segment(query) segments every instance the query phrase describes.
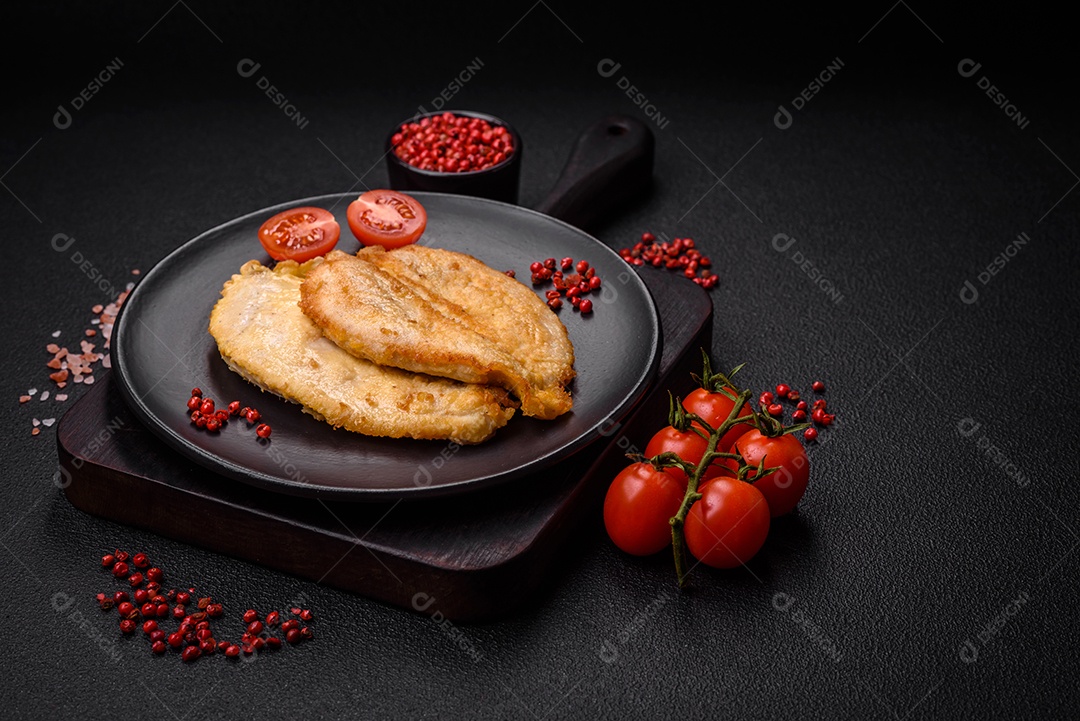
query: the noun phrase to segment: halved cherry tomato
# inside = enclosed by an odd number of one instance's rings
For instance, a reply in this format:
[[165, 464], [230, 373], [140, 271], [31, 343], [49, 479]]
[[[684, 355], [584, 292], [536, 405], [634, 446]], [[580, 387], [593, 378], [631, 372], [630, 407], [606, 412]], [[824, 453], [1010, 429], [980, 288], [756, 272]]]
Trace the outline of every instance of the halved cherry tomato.
[[[752, 484], [760, 490], [768, 503], [771, 516], [776, 517], [791, 512], [805, 493], [809, 478], [809, 463], [807, 454], [801, 443], [791, 434], [774, 437], [765, 436], [755, 429], [738, 438], [733, 446], [743, 457], [748, 465], [757, 466], [763, 457], [765, 467], [778, 469]], [[732, 459], [723, 459], [725, 464], [734, 470], [738, 464]], [[752, 479], [756, 473], [749, 470], [747, 478]]]
[[380, 245], [388, 249], [396, 248], [413, 243], [420, 237], [426, 228], [427, 218], [426, 212], [420, 203], [410, 196], [394, 190], [375, 189], [365, 192], [348, 206], [347, 218], [351, 231], [364, 246]]
[[259, 240], [269, 255], [276, 260], [293, 260], [297, 262], [303, 262], [324, 254], [334, 248], [340, 236], [340, 226], [329, 211], [316, 207], [299, 207], [276, 214], [263, 223], [258, 232]]
[[[651, 458], [664, 452], [673, 452], [685, 461], [697, 465], [701, 460], [705, 452], [708, 441], [690, 430], [683, 432], [669, 425], [657, 432], [650, 440], [645, 449], [645, 456]], [[710, 466], [703, 475], [701, 482], [722, 475], [729, 475], [717, 461]], [[685, 491], [688, 481], [687, 474], [680, 468], [672, 467], [663, 470], [678, 480]]]
[[[727, 418], [736, 402], [722, 391], [710, 391], [703, 388], [698, 388], [686, 396], [683, 402], [684, 408], [689, 412], [697, 415], [714, 428], [718, 428]], [[721, 437], [717, 445], [717, 451], [728, 452], [735, 441], [744, 434], [753, 429], [752, 425], [740, 424], [733, 427]], [[741, 417], [747, 415], [752, 411], [749, 403], [745, 403], [740, 413]], [[734, 389], [729, 387], [724, 389], [734, 397], [739, 393]]]
[[635, 555], [650, 555], [669, 547], [672, 540], [670, 520], [678, 511], [685, 493], [685, 483], [681, 484], [670, 475], [645, 462], [638, 462], [628, 466], [617, 475], [609, 488], [605, 498], [603, 513], [606, 530], [615, 545], [625, 552]]
[[686, 517], [683, 530], [687, 548], [693, 556], [705, 564], [717, 568], [733, 568], [746, 563], [758, 552], [766, 540], [770, 524], [770, 509], [761, 491], [747, 482], [719, 476], [701, 488], [702, 497], [691, 506]]

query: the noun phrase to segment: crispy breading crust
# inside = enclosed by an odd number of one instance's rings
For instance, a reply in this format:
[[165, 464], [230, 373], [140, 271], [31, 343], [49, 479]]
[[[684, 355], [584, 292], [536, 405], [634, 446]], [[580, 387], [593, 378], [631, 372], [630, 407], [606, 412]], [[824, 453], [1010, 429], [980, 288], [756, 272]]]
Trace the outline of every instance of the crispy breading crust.
[[472, 383], [498, 384], [519, 397], [524, 414], [550, 420], [572, 409], [572, 401], [565, 387], [574, 378], [574, 354], [565, 327], [543, 301], [519, 282], [465, 254], [413, 245], [388, 252], [377, 246], [362, 249], [355, 257], [333, 250], [301, 285], [301, 308], [330, 339], [354, 355], [376, 363]]
[[279, 262], [272, 271], [254, 260], [247, 263], [224, 285], [222, 296], [211, 313], [209, 329], [225, 362], [252, 383], [302, 405], [305, 411], [333, 425], [368, 435], [425, 439], [447, 439], [464, 444], [479, 443], [490, 437], [514, 415], [513, 402], [502, 388], [470, 384], [384, 367], [352, 356], [324, 337], [321, 331], [299, 308], [301, 283], [308, 273], [324, 261], [317, 259], [301, 265], [291, 261]]

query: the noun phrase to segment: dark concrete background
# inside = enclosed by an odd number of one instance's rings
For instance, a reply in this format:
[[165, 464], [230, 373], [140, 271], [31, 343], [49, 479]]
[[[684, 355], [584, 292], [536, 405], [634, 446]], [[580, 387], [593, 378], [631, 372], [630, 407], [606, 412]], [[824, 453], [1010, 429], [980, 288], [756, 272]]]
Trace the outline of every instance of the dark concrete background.
[[[0, 204], [10, 256], [5, 335], [9, 340], [0, 536], [0, 605], [7, 619], [0, 702], [9, 717], [486, 717], [495, 718], [1060, 716], [1078, 707], [1076, 651], [1077, 444], [1070, 431], [1078, 343], [1073, 328], [1080, 142], [1073, 131], [1075, 58], [1065, 17], [1034, 7], [964, 12], [901, 3], [843, 11], [765, 6], [705, 14], [685, 6], [606, 9], [552, 2], [346, 8], [328, 4], [184, 3], [24, 6], [10, 14], [6, 112], [0, 120]], [[71, 507], [54, 484], [54, 428], [31, 438], [31, 418], [57, 416], [63, 404], [16, 401], [29, 386], [46, 387], [44, 346], [54, 328], [77, 333], [107, 296], [49, 241], [67, 233], [102, 277], [118, 287], [189, 238], [230, 218], [290, 199], [386, 183], [380, 148], [388, 126], [431, 101], [477, 57], [484, 64], [449, 104], [505, 116], [526, 138], [521, 204], [536, 205], [551, 185], [577, 132], [606, 113], [645, 114], [618, 86], [624, 76], [667, 121], [657, 132], [656, 184], [652, 197], [595, 232], [613, 247], [625, 246], [643, 231], [693, 237], [719, 264], [714, 354], [724, 366], [748, 361], [743, 380], [756, 388], [824, 379], [839, 422], [812, 451], [812, 484], [796, 516], [776, 523], [762, 553], [741, 572], [696, 572], [693, 591], [676, 593], [669, 558], [634, 560], [611, 548], [597, 516], [576, 538], [571, 559], [519, 616], [497, 623], [458, 627], [453, 635], [424, 615], [408, 613], [87, 516]], [[107, 588], [96, 559], [114, 546], [147, 551], [178, 579], [197, 582], [227, 605], [279, 606], [300, 597], [321, 614], [318, 642], [233, 668], [216, 658], [190, 667], [147, 655], [142, 639], [122, 639], [93, 606], [93, 593]], [[773, 116], [838, 57], [844, 65], [781, 131]], [[118, 57], [122, 66], [60, 130], [53, 116]], [[308, 122], [300, 129], [255, 84], [264, 75]], [[1029, 121], [1020, 128], [977, 85], [986, 76]], [[50, 605], [56, 594], [69, 594], [88, 619], [83, 627]], [[978, 276], [1023, 233], [1029, 238], [985, 284]], [[796, 252], [837, 289], [831, 298], [794, 259]], [[262, 64], [251, 79], [236, 72], [243, 58]], [[957, 66], [969, 57], [982, 67], [964, 78]], [[621, 64], [610, 78], [596, 70], [605, 58]], [[960, 298], [966, 280], [980, 293], [973, 304]], [[782, 252], [778, 233], [797, 241]]]

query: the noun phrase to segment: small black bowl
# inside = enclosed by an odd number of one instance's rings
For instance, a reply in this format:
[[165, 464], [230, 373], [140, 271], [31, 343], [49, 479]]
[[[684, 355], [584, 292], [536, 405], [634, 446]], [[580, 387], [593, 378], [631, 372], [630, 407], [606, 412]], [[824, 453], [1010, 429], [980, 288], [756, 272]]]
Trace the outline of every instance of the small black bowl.
[[[499, 118], [483, 113], [468, 111], [449, 110], [414, 116], [395, 125], [386, 138], [385, 148], [390, 188], [407, 192], [411, 190], [439, 192], [488, 198], [516, 204], [518, 196], [522, 151], [522, 138], [511, 125]], [[457, 116], [481, 118], [494, 126], [504, 126], [513, 139], [513, 153], [505, 160], [497, 165], [482, 170], [458, 172], [443, 172], [420, 169], [409, 164], [399, 158], [394, 151], [393, 137], [405, 123], [417, 122], [423, 118], [442, 115], [445, 111]]]

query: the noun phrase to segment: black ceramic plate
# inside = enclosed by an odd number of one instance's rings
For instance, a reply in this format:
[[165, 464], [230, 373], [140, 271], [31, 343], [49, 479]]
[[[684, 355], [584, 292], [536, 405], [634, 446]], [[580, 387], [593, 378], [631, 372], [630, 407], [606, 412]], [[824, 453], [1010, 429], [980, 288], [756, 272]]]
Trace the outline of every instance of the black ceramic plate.
[[[513, 205], [465, 196], [415, 193], [428, 212], [429, 225], [420, 243], [470, 254], [499, 270], [513, 269], [528, 284], [530, 262], [548, 257], [587, 259], [605, 282], [592, 316], [583, 316], [566, 306], [559, 312], [574, 346], [577, 377], [571, 386], [574, 410], [550, 422], [517, 415], [488, 442], [464, 448], [447, 442], [376, 438], [336, 429], [303, 413], [299, 406], [259, 390], [226, 367], [208, 330], [208, 318], [222, 286], [243, 263], [254, 258], [270, 264], [257, 239], [257, 229], [266, 218], [291, 206], [314, 205], [332, 209], [343, 229], [339, 249], [353, 253], [359, 246], [349, 233], [344, 210], [353, 195], [338, 194], [315, 197], [261, 210], [212, 229], [183, 245], [149, 271], [128, 298], [117, 321], [113, 344], [113, 363], [126, 401], [149, 428], [180, 453], [215, 472], [268, 490], [344, 500], [373, 501], [464, 492], [534, 473], [575, 452], [602, 434], [644, 394], [654, 374], [660, 351], [659, 323], [654, 304], [644, 284], [613, 251], [584, 232], [548, 216]], [[189, 422], [186, 404], [194, 385], [221, 403], [236, 399], [257, 407], [274, 432], [269, 440], [258, 439], [245, 421], [234, 421], [216, 435], [198, 430]]]

